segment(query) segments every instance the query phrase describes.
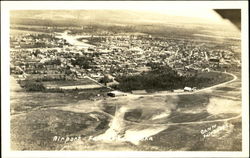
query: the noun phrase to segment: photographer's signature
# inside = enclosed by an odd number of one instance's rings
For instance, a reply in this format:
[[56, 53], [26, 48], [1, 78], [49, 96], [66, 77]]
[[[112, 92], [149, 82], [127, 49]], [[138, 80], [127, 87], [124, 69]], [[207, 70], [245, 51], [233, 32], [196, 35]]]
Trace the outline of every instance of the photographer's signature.
[[218, 126], [215, 124], [207, 128], [201, 130], [200, 132], [203, 136], [203, 138], [209, 137], [213, 137], [220, 132], [229, 128], [230, 128], [230, 125], [229, 124], [225, 124], [221, 126]]

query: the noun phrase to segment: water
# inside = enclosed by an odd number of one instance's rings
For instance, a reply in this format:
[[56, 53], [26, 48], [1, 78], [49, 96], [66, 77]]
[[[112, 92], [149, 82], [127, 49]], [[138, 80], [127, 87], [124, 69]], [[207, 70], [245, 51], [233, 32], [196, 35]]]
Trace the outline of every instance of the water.
[[[65, 33], [57, 33], [60, 35], [55, 37], [59, 38], [63, 38], [64, 39], [69, 43], [74, 46], [75, 46], [80, 49], [86, 49], [90, 47], [94, 47], [96, 46], [92, 45], [86, 43], [82, 41], [79, 41], [76, 39], [81, 38], [88, 38], [91, 36], [72, 36], [68, 34], [66, 33], [68, 32], [63, 32]], [[85, 41], [87, 41], [86, 39]]]

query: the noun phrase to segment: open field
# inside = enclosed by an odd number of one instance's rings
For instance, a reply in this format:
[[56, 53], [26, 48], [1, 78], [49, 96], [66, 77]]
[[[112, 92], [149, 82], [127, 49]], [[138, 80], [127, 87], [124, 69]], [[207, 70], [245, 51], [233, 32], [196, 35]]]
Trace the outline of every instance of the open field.
[[[12, 97], [11, 107], [14, 111], [11, 116], [12, 133], [12, 148], [18, 150], [37, 150], [41, 149], [52, 150], [108, 150], [169, 151], [234, 151], [241, 151], [241, 102], [239, 96], [241, 96], [241, 83], [238, 77], [238, 79], [228, 84], [202, 91], [198, 93], [177, 95], [173, 96], [169, 95], [136, 96], [130, 95], [124, 97], [110, 98], [100, 98], [92, 96], [98, 100], [89, 100], [81, 98], [82, 92], [77, 94], [45, 93], [28, 93], [16, 88], [15, 93]], [[54, 136], [69, 137], [82, 137], [73, 141], [53, 141]], [[206, 133], [202, 132], [209, 128]], [[122, 137], [121, 141], [117, 137]], [[140, 135], [140, 137], [133, 137]]]
[[57, 87], [64, 86], [68, 86], [81, 85], [85, 85], [92, 84], [96, 83], [86, 78], [83, 78], [85, 79], [70, 81], [67, 80], [63, 81], [44, 81], [43, 84], [47, 86], [59, 86]]
[[50, 34], [46, 32], [41, 32], [37, 31], [27, 30], [15, 29], [11, 29], [10, 31], [10, 35], [14, 35], [27, 34]]
[[[64, 140], [52, 141], [55, 136], [67, 138], [68, 137], [72, 138], [79, 137], [83, 138], [90, 135], [99, 134], [106, 129], [110, 118], [105, 115], [104, 114], [85, 110], [85, 113], [74, 112], [70, 112], [59, 110], [52, 107], [62, 107], [66, 105], [82, 104], [84, 102], [79, 102], [80, 100], [95, 99], [100, 99], [106, 94], [104, 89], [86, 90], [82, 92], [54, 93], [31, 92], [33, 93], [26, 92], [21, 88], [13, 78], [11, 78], [11, 126], [11, 132], [12, 150], [56, 150], [62, 148], [65, 144], [71, 142]], [[90, 103], [86, 108], [92, 108]], [[102, 121], [97, 121], [96, 116]], [[95, 96], [100, 93], [100, 96]]]
[[[79, 113], [67, 112], [59, 110], [45, 109], [40, 110], [35, 110], [23, 115], [12, 117], [11, 122], [11, 131], [13, 144], [12, 145], [12, 149], [23, 150], [57, 150], [64, 145], [70, 141], [63, 140], [57, 141], [53, 141], [55, 136], [60, 137], [74, 137], [72, 138], [79, 137], [84, 138], [84, 137], [96, 134], [102, 133], [107, 127], [108, 118], [100, 113]], [[91, 114], [97, 115], [103, 121], [97, 121]]]
[[[25, 112], [28, 112], [34, 109], [40, 108], [57, 107], [58, 107], [71, 104], [76, 103], [81, 100], [94, 99], [99, 99], [106, 95], [107, 89], [103, 88], [91, 89], [86, 89], [83, 91], [67, 91], [59, 93], [51, 92], [27, 92], [19, 86], [14, 78], [11, 77], [11, 81], [10, 82], [12, 86], [11, 87], [11, 105], [10, 110], [11, 108], [11, 114], [17, 114]], [[96, 94], [100, 94], [99, 98]]]
[[86, 89], [99, 88], [103, 87], [99, 84], [98, 84], [95, 82], [87, 78], [85, 78], [83, 79], [71, 81], [43, 81], [42, 84], [47, 88], [51, 88], [68, 89]]
[[[31, 78], [24, 80], [19, 80], [18, 82], [25, 90], [30, 91], [34, 91], [58, 92], [65, 90], [71, 90], [96, 89], [100, 89], [104, 88], [105, 89], [104, 85], [88, 77], [82, 79], [74, 80], [61, 80], [63, 79], [56, 80], [58, 79], [54, 80], [53, 79], [48, 81], [47, 80], [43, 81], [44, 80], [40, 81], [40, 80], [36, 78], [43, 75], [37, 74], [36, 77], [32, 76], [33, 78], [29, 77]], [[38, 87], [39, 85], [41, 88], [40, 90]]]

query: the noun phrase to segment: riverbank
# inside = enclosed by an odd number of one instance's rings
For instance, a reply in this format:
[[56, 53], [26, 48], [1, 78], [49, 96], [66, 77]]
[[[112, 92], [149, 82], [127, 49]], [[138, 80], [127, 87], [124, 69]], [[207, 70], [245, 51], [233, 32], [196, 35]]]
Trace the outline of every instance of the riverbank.
[[62, 32], [64, 33], [56, 33], [59, 34], [55, 37], [60, 38], [61, 38], [65, 39], [68, 43], [80, 49], [86, 49], [90, 47], [96, 47], [93, 45], [87, 44], [87, 43], [83, 41], [80, 41], [77, 39], [82, 38], [88, 38], [92, 36], [74, 36], [70, 35], [66, 32]]

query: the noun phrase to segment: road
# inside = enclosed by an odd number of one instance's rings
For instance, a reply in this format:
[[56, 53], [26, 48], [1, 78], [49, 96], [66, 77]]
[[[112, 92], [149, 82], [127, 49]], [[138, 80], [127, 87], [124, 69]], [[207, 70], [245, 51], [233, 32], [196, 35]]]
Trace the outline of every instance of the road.
[[[178, 95], [191, 94], [195, 94], [211, 90], [215, 88], [224, 86], [237, 80], [237, 76], [231, 73], [223, 72], [224, 73], [232, 76], [233, 78], [232, 80], [222, 83], [212, 86], [201, 89], [196, 90], [192, 92], [178, 92], [180, 93], [166, 91], [162, 91], [158, 93], [147, 94], [143, 94], [135, 95], [137, 94], [125, 93], [128, 95], [124, 97], [131, 97], [131, 99], [135, 97], [156, 96], [168, 96], [173, 95], [171, 96]], [[133, 121], [123, 120], [126, 122], [139, 125], [154, 126], [160, 126], [179, 125], [183, 125], [198, 124], [211, 123], [216, 122], [220, 122], [232, 120], [237, 119], [241, 117], [241, 114], [238, 115], [234, 117], [222, 119], [214, 120], [199, 121], [191, 122], [172, 123], [160, 124], [154, 124], [150, 123], [150, 124], [145, 123], [131, 122]], [[67, 34], [62, 34], [62, 37], [73, 44], [74, 45], [78, 46], [84, 42], [79, 43], [79, 41], [77, 41], [77, 38], [72, 36], [68, 36]], [[114, 90], [110, 87], [108, 87], [102, 84], [88, 76], [85, 76], [89, 79], [95, 82], [100, 85], [104, 86], [112, 90]], [[98, 111], [112, 118], [114, 118], [114, 116], [107, 113], [103, 111]], [[89, 45], [84, 45], [84, 47], [87, 46], [89, 47]]]
[[235, 81], [238, 79], [236, 75], [232, 74], [233, 73], [221, 72], [229, 75], [230, 75], [234, 78], [233, 79], [229, 81], [215, 85], [208, 87], [200, 89], [190, 92], [173, 92], [165, 91], [161, 91], [157, 93], [145, 94], [135, 94], [127, 93], [123, 92], [129, 97], [137, 97], [154, 96], [168, 96], [190, 94], [194, 94], [202, 92], [211, 90], [212, 89], [226, 85]]
[[[186, 92], [176, 93], [172, 92], [164, 91], [158, 94], [152, 94], [138, 95], [127, 93], [127, 96], [125, 97], [136, 97], [161, 96], [176, 95], [191, 94], [195, 94], [211, 90], [212, 89], [224, 86], [237, 80], [238, 78], [237, 76], [231, 73], [229, 73], [223, 72], [229, 75], [233, 76], [233, 79], [229, 81], [222, 83], [209, 87], [197, 90], [193, 92]], [[172, 123], [161, 124], [149, 123], [142, 123], [134, 122], [126, 120], [123, 120], [126, 122], [139, 125], [154, 126], [161, 126], [178, 125], [184, 125], [197, 124], [212, 123], [217, 122], [221, 122], [228, 121], [236, 119], [241, 118], [241, 114], [238, 115], [230, 118], [229, 118], [213, 120], [200, 121], [190, 122]], [[111, 117], [115, 117], [107, 113], [102, 111], [102, 113], [106, 113], [106, 115]], [[233, 97], [232, 99], [234, 99]]]

